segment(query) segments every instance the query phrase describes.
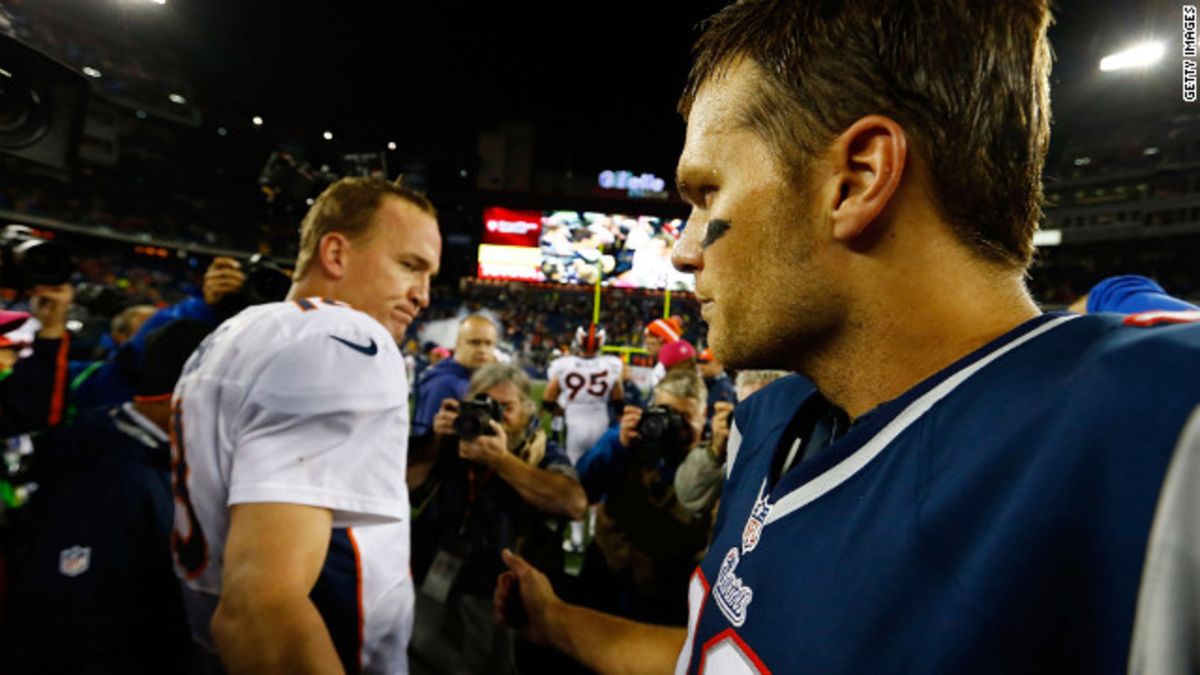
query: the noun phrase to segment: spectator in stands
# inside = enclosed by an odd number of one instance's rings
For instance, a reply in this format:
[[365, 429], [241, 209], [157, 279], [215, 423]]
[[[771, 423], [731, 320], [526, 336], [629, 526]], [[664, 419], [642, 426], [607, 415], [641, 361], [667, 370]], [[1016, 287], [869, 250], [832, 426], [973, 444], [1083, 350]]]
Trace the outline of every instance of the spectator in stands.
[[542, 431], [528, 376], [512, 364], [487, 364], [475, 371], [465, 394], [470, 400], [483, 394], [500, 406], [502, 421], [489, 420], [489, 432], [470, 439], [458, 437], [454, 424], [461, 408], [458, 399], [444, 400], [432, 424], [438, 454], [427, 463], [409, 466], [414, 518], [412, 526], [412, 572], [419, 589], [409, 663], [413, 673], [512, 673], [513, 653], [512, 633], [490, 621], [496, 578], [503, 568], [499, 551], [516, 546], [540, 561], [544, 569], [562, 569], [561, 522], [583, 517], [587, 500], [567, 457]]
[[1070, 310], [1081, 314], [1086, 313], [1110, 312], [1128, 314], [1152, 311], [1197, 311], [1199, 307], [1171, 296], [1155, 281], [1139, 275], [1122, 275], [1107, 278], [1098, 283], [1087, 293], [1070, 306]]
[[686, 620], [688, 580], [707, 545], [712, 520], [705, 515], [697, 516], [685, 509], [675, 496], [674, 477], [679, 464], [698, 443], [703, 425], [706, 394], [701, 378], [694, 370], [669, 372], [654, 390], [654, 407], [646, 410], [676, 414], [681, 425], [657, 439], [644, 438], [638, 428], [646, 411], [628, 406], [617, 427], [610, 428], [576, 465], [590, 503], [601, 503], [596, 516], [595, 542], [615, 579], [615, 599], [618, 611], [624, 616], [654, 623], [681, 626]]
[[83, 672], [147, 674], [186, 671], [189, 643], [179, 586], [172, 570], [170, 536], [174, 521], [174, 499], [171, 489], [168, 431], [171, 392], [185, 362], [210, 328], [201, 322], [181, 321], [166, 325], [149, 335], [136, 375], [134, 401], [85, 415], [73, 424], [34, 437], [34, 480], [40, 485], [30, 504], [25, 558], [16, 575], [7, 673]]
[[461, 399], [466, 392], [472, 373], [481, 367], [494, 361], [498, 334], [496, 325], [486, 316], [475, 314], [463, 319], [459, 324], [454, 355], [452, 359], [445, 359], [424, 371], [416, 386], [415, 397], [416, 402], [411, 433], [415, 438], [426, 439], [430, 436], [434, 417], [445, 399]]
[[[31, 353], [27, 358], [15, 359], [10, 356], [8, 360], [13, 361], [7, 375], [0, 379], [0, 438], [14, 436], [25, 432], [48, 428], [63, 423], [65, 416], [70, 337], [66, 327], [66, 317], [74, 296], [73, 288], [67, 283], [60, 286], [40, 286], [32, 289], [30, 302], [32, 318], [38, 321], [39, 326], [31, 341]], [[0, 326], [6, 336], [25, 325], [30, 315], [16, 312], [0, 312]]]

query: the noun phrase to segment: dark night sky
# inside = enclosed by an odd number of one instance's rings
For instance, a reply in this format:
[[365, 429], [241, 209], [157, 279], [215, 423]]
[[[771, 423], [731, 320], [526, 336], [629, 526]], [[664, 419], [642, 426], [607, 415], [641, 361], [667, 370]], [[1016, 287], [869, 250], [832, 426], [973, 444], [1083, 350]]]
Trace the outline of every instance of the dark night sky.
[[[682, 141], [683, 125], [675, 112], [698, 22], [724, 4], [720, 0], [521, 3], [478, 3], [459, 0], [291, 0], [168, 0], [163, 7], [144, 0], [31, 0], [54, 5], [131, 46], [146, 44], [177, 56], [209, 126], [249, 127], [249, 116], [261, 113], [276, 134], [315, 137], [326, 127], [334, 130], [340, 143], [396, 141], [420, 154], [474, 157], [478, 131], [508, 120], [533, 123], [536, 130], [536, 164], [546, 169], [586, 172], [608, 167], [647, 170], [669, 176]], [[1067, 109], [1073, 83], [1093, 75], [1100, 56], [1147, 35], [1178, 38], [1178, 0], [1064, 0], [1056, 4], [1057, 23], [1051, 34], [1057, 56], [1055, 75], [1056, 110]]]

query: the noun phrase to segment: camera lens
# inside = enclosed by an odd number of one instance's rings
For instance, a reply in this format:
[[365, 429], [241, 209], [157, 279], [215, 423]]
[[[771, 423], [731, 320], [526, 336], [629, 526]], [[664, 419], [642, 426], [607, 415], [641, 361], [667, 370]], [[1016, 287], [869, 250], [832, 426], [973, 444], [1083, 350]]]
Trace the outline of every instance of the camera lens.
[[4, 68], [4, 64], [0, 62], [0, 148], [12, 150], [24, 148], [41, 139], [48, 132], [48, 107], [42, 96], [23, 79]]
[[660, 415], [649, 415], [644, 417], [638, 431], [645, 439], [658, 439], [664, 436], [668, 425], [669, 420], [665, 417]]
[[13, 262], [26, 282], [31, 285], [59, 285], [68, 281], [72, 272], [70, 257], [65, 249], [53, 243], [37, 240], [28, 240], [13, 248]]
[[482, 420], [475, 414], [464, 413], [455, 418], [453, 426], [457, 435], [464, 440], [471, 440], [480, 436], [483, 432]]

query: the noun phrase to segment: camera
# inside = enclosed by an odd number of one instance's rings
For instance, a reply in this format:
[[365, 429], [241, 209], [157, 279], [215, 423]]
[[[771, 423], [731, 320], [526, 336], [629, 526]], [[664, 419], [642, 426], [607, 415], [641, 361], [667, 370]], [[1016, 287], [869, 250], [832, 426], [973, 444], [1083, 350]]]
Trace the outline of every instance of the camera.
[[489, 423], [493, 420], [500, 424], [503, 418], [503, 410], [498, 402], [480, 393], [474, 400], [466, 400], [461, 402], [458, 414], [453, 423], [455, 433], [463, 440], [473, 440], [480, 436], [494, 434]]
[[657, 405], [646, 408], [639, 421], [636, 429], [639, 435], [638, 448], [646, 453], [648, 459], [654, 460], [661, 459], [670, 462], [680, 459], [682, 454], [690, 444], [691, 429], [678, 411], [666, 406]]
[[245, 280], [242, 290], [248, 305], [254, 305], [283, 300], [287, 295], [292, 282], [291, 276], [285, 269], [261, 254], [253, 255], [243, 268]]
[[69, 280], [74, 268], [68, 251], [60, 245], [37, 236], [32, 229], [19, 225], [9, 225], [0, 230], [0, 287], [24, 290], [40, 285], [53, 286], [64, 284]]
[[262, 254], [256, 254], [241, 266], [245, 279], [241, 289], [236, 293], [231, 294], [222, 299], [219, 304], [219, 310], [224, 314], [233, 315], [248, 307], [283, 300], [289, 291], [292, 283], [291, 275], [285, 269]]

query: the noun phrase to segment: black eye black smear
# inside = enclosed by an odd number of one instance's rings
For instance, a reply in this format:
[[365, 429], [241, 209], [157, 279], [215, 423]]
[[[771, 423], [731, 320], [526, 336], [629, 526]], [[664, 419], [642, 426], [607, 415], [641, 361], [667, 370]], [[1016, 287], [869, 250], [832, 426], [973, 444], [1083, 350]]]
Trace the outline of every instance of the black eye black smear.
[[708, 222], [705, 236], [701, 244], [702, 248], [707, 248], [717, 241], [731, 229], [731, 223], [726, 220], [714, 219]]

